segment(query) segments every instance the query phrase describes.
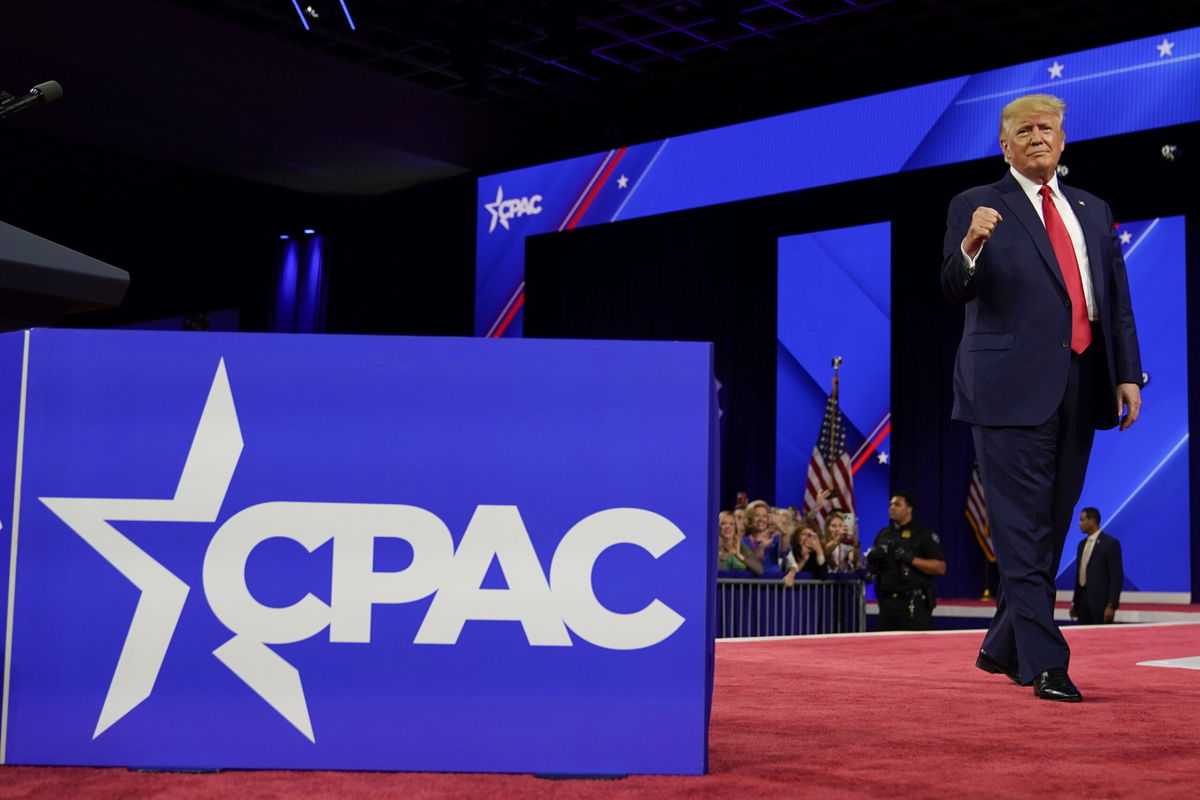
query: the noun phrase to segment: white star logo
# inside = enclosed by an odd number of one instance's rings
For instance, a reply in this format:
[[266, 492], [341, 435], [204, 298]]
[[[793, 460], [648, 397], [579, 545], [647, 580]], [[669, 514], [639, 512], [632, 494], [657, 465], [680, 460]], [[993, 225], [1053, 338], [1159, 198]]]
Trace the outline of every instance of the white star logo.
[[1156, 45], [1160, 58], [1171, 56], [1174, 55], [1172, 51], [1175, 43], [1171, 42], [1164, 38], [1160, 44]]
[[[150, 696], [190, 590], [187, 585], [111, 525], [110, 521], [215, 522], [243, 449], [243, 441], [223, 358], [219, 363], [173, 498], [169, 499], [71, 498], [39, 497], [44, 504], [141, 591], [120, 656], [93, 735], [97, 737]], [[263, 644], [237, 635], [213, 651], [214, 655], [307, 738], [315, 741], [298, 671]]]
[[882, 465], [887, 465], [889, 462], [889, 455], [885, 452], [880, 451], [877, 455], [878, 463]]
[[1057, 78], [1061, 78], [1063, 73], [1064, 65], [1061, 64], [1056, 60], [1048, 69], [1051, 79]]
[[628, 183], [628, 179], [626, 175], [622, 174], [617, 180], [617, 184], [619, 189], [623, 189], [627, 188]]
[[1120, 234], [1119, 238], [1122, 244], [1129, 245], [1132, 239], [1132, 235], [1130, 231], [1126, 231]]
[[495, 202], [485, 204], [485, 208], [491, 215], [491, 219], [488, 233], [493, 232], [498, 221], [507, 230], [509, 226], [507, 217], [501, 214], [501, 208], [504, 201], [502, 186], [498, 186]]

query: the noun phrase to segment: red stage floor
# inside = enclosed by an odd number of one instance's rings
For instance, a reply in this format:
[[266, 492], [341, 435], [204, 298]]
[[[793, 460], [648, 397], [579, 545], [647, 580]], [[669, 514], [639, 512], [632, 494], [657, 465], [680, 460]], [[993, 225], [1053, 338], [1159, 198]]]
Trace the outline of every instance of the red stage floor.
[[733, 640], [718, 643], [710, 751], [711, 774], [696, 778], [640, 777], [601, 781], [549, 781], [528, 776], [476, 775], [235, 772], [206, 775], [140, 774], [117, 769], [0, 767], [0, 798], [194, 798], [224, 796], [264, 798], [397, 797], [411, 798], [504, 797], [785, 797], [1193, 798], [1200, 755], [1200, 624], [1159, 624], [1065, 628], [1073, 653], [1071, 673], [1087, 700], [1080, 705], [1036, 701], [1030, 689], [975, 670], [972, 662], [982, 634], [978, 631], [802, 637], [782, 640]]

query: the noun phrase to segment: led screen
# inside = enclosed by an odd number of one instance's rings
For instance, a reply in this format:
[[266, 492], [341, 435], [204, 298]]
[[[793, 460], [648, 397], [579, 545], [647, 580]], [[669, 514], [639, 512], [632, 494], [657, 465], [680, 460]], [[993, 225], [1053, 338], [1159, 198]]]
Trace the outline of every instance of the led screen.
[[[1190, 593], [1190, 518], [1188, 450], [1185, 217], [1177, 216], [1123, 224], [1117, 228], [1126, 261], [1144, 370], [1150, 380], [1143, 391], [1144, 407], [1140, 420], [1125, 432], [1098, 431], [1079, 508], [1094, 506], [1102, 513], [1102, 528], [1121, 540], [1127, 591]], [[1076, 550], [1081, 535], [1075, 527], [1068, 538], [1056, 584], [1063, 589], [1073, 588]]]
[[778, 241], [778, 328], [776, 444], [776, 504], [802, 507], [808, 465], [831, 387], [833, 357], [841, 356], [839, 404], [846, 421], [846, 448], [852, 457], [856, 511], [869, 522], [860, 534], [870, 546], [873, 522], [884, 522], [889, 492], [891, 293], [891, 225], [887, 222], [783, 237]]
[[1053, 92], [1068, 102], [1071, 141], [1079, 141], [1200, 120], [1200, 28], [1192, 28], [772, 117], [483, 177], [478, 181], [475, 333], [488, 336], [521, 335], [524, 297], [524, 240], [527, 236], [712, 205], [997, 155], [998, 110], [1013, 97], [1032, 92]]

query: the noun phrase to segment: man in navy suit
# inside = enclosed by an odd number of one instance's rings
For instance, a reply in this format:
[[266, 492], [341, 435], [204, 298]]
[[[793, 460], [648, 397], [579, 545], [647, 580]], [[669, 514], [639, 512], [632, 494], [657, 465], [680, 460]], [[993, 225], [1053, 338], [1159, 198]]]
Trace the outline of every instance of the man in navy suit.
[[1070, 615], [1081, 624], [1110, 624], [1114, 622], [1124, 581], [1120, 541], [1100, 530], [1100, 514], [1097, 508], [1083, 508], [1079, 518], [1079, 528], [1086, 535], [1077, 548], [1075, 586]]
[[1036, 698], [1078, 703], [1083, 698], [1068, 676], [1069, 648], [1053, 619], [1056, 570], [1083, 482], [1095, 429], [1132, 426], [1140, 412], [1141, 363], [1125, 267], [1108, 206], [1096, 196], [1058, 183], [1057, 167], [1064, 148], [1063, 101], [1049, 95], [1027, 95], [1008, 104], [1001, 113], [1000, 144], [1010, 169], [1000, 182], [963, 191], [950, 203], [941, 277], [946, 296], [965, 305], [964, 331], [955, 362], [953, 419], [971, 423], [1000, 575], [997, 608], [975, 664], [987, 672], [1005, 674], [1017, 684], [1033, 685]]

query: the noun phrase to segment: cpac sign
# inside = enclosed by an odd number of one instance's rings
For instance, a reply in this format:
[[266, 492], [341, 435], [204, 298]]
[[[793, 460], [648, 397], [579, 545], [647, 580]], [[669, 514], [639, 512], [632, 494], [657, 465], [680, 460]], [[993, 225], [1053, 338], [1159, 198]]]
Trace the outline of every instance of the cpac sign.
[[[299, 642], [329, 628], [330, 642], [371, 642], [371, 606], [378, 603], [409, 603], [437, 593], [413, 642], [420, 644], [455, 644], [465, 623], [472, 620], [519, 620], [531, 646], [572, 646], [567, 627], [596, 646], [619, 650], [640, 649], [662, 642], [685, 620], [657, 599], [639, 612], [618, 615], [602, 606], [592, 590], [591, 573], [599, 554], [616, 544], [634, 544], [657, 558], [684, 538], [678, 528], [661, 516], [641, 509], [610, 509], [589, 516], [567, 531], [555, 552], [547, 583], [516, 506], [479, 506], [456, 551], [448, 528], [433, 513], [414, 506], [287, 502], [273, 502], [245, 509], [226, 522], [212, 539], [204, 564], [204, 586], [216, 617], [239, 636], [258, 644]], [[245, 582], [244, 567], [253, 547], [272, 537], [290, 538], [311, 551], [333, 539], [332, 602], [327, 605], [310, 594], [286, 609], [266, 606], [254, 599]], [[403, 572], [374, 572], [372, 559], [375, 540], [381, 536], [403, 539], [414, 548], [413, 564]], [[509, 589], [480, 589], [493, 558], [498, 562]]]
[[485, 209], [491, 214], [491, 218], [488, 233], [494, 232], [498, 222], [508, 231], [509, 221], [518, 217], [541, 214], [543, 197], [540, 193], [529, 197], [511, 198], [505, 199], [503, 195], [503, 186], [498, 186], [495, 200], [484, 205]]
[[[300, 642], [328, 628], [330, 642], [370, 643], [372, 605], [411, 602], [437, 593], [413, 642], [420, 644], [455, 644], [467, 620], [519, 620], [530, 645], [571, 647], [567, 627], [594, 645], [623, 650], [651, 647], [671, 635], [685, 620], [658, 600], [634, 614], [616, 614], [599, 604], [591, 585], [591, 571], [599, 554], [613, 544], [635, 544], [657, 557], [683, 539], [683, 534], [665, 518], [639, 509], [612, 509], [589, 516], [568, 531], [556, 550], [547, 583], [515, 506], [480, 506], [456, 551], [444, 522], [418, 507], [276, 502], [247, 508], [223, 525], [211, 542], [204, 563], [204, 589], [214, 613], [236, 636], [214, 652], [225, 664], [312, 741], [313, 733], [302, 694], [282, 695], [274, 687], [278, 657], [264, 645]], [[245, 565], [253, 547], [271, 537], [287, 537], [311, 551], [333, 538], [332, 600], [328, 605], [309, 594], [289, 608], [266, 607], [255, 599], [245, 583]], [[373, 545], [380, 535], [404, 539], [415, 552], [411, 566], [402, 572], [378, 573], [372, 567]], [[509, 589], [480, 589], [491, 560], [499, 562]]]
[[[222, 662], [311, 741], [315, 738], [300, 682], [280, 680], [294, 668], [264, 645], [294, 643], [309, 639], [328, 627], [330, 642], [370, 643], [372, 605], [410, 603], [437, 593], [413, 642], [420, 644], [455, 644], [468, 620], [519, 620], [531, 646], [572, 646], [567, 627], [592, 644], [611, 649], [639, 649], [659, 643], [685, 620], [657, 599], [637, 613], [616, 614], [601, 606], [592, 590], [591, 572], [599, 555], [614, 544], [638, 545], [656, 558], [683, 540], [683, 533], [666, 518], [641, 509], [610, 509], [593, 514], [572, 527], [557, 545], [547, 582], [516, 506], [479, 506], [456, 549], [447, 525], [430, 511], [409, 505], [290, 502], [268, 502], [246, 508], [225, 522], [210, 540], [202, 570], [205, 595], [215, 616], [236, 635], [213, 652]], [[218, 368], [173, 501], [39, 498], [114, 565], [138, 584], [159, 621], [175, 626], [187, 587], [161, 565], [136, 558], [132, 542], [105, 523], [147, 511], [171, 519], [167, 506], [189, 497], [210, 509], [219, 507], [241, 452], [242, 437], [223, 359]], [[255, 599], [246, 582], [246, 564], [257, 546], [276, 537], [295, 541], [311, 552], [333, 540], [331, 602], [326, 604], [310, 593], [287, 607], [266, 606]], [[168, 642], [134, 618], [95, 736], [99, 735], [149, 695]], [[412, 564], [400, 572], [376, 572], [374, 565], [375, 543], [381, 537], [401, 539], [413, 549]], [[502, 590], [480, 588], [493, 559], [498, 563], [509, 588]]]
[[[696, 344], [457, 340], [54, 331], [0, 335], [0, 375], [16, 377], [20, 392], [0, 388], [0, 414], [18, 413], [26, 396], [20, 514], [0, 535], [19, 528], [4, 759], [10, 763], [688, 774], [704, 770], [710, 676], [711, 397], [710, 346]], [[14, 352], [12, 336], [25, 337], [24, 352]], [[28, 383], [20, 383], [22, 357], [28, 360]]]

